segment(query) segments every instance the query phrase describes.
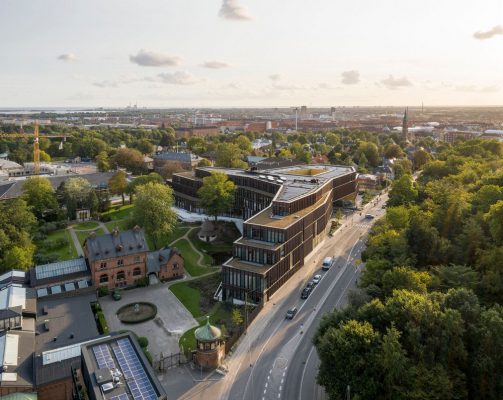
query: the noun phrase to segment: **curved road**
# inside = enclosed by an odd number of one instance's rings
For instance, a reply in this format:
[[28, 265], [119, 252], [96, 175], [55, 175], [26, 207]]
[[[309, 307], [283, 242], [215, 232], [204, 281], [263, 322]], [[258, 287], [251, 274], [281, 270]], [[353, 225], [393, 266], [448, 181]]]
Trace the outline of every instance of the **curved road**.
[[[348, 291], [355, 286], [355, 282], [361, 272], [360, 254], [365, 244], [365, 237], [375, 220], [365, 218], [365, 213], [371, 213], [378, 218], [384, 214], [382, 206], [387, 199], [387, 194], [382, 194], [379, 201], [367, 205], [361, 213], [357, 212], [345, 219], [342, 226], [332, 238], [328, 238], [306, 258], [304, 267], [288, 280], [273, 296], [253, 322], [228, 360], [229, 373], [222, 379], [209, 379], [199, 383], [180, 398], [185, 399], [262, 400], [270, 399], [307, 400], [324, 398], [323, 390], [315, 383], [319, 363], [316, 352], [312, 344], [312, 338], [323, 314], [346, 304]], [[300, 293], [307, 282], [317, 273], [321, 274], [322, 278], [307, 300], [300, 300]], [[335, 257], [336, 261], [327, 273], [320, 271], [322, 259], [327, 256]], [[286, 311], [294, 305], [299, 311], [293, 320], [285, 319]]]

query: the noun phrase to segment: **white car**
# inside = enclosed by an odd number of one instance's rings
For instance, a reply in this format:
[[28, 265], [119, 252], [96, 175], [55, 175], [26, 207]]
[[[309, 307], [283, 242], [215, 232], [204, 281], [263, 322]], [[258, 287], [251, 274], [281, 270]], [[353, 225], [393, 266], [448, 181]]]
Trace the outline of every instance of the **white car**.
[[314, 276], [312, 281], [315, 285], [319, 283], [321, 279], [321, 275], [318, 274]]

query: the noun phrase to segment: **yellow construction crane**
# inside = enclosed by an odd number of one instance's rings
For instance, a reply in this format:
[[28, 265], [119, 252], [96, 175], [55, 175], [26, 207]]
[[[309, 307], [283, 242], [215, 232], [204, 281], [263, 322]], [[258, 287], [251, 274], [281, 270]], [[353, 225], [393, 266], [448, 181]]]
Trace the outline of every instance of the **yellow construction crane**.
[[39, 175], [40, 173], [40, 160], [39, 139], [39, 127], [38, 122], [35, 123], [34, 132], [34, 147], [33, 151], [34, 155], [34, 175]]

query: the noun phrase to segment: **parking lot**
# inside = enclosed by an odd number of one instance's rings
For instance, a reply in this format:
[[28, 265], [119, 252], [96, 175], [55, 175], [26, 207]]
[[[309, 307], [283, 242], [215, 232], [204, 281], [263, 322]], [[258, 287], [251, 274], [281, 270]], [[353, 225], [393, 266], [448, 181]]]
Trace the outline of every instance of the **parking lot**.
[[[180, 335], [190, 328], [199, 325], [189, 312], [179, 301], [169, 289], [168, 284], [158, 284], [156, 285], [147, 287], [121, 291], [122, 299], [116, 302], [111, 296], [106, 296], [99, 299], [102, 308], [109, 326], [110, 332], [122, 330], [130, 330], [134, 332], [139, 336], [144, 336], [148, 338], [149, 342], [149, 350], [155, 360], [158, 360], [161, 352], [165, 355], [174, 354], [179, 352], [178, 340]], [[152, 320], [136, 324], [124, 324], [120, 322], [116, 315], [117, 310], [122, 306], [131, 303], [140, 302], [140, 301], [154, 303], [157, 307], [157, 316]]]

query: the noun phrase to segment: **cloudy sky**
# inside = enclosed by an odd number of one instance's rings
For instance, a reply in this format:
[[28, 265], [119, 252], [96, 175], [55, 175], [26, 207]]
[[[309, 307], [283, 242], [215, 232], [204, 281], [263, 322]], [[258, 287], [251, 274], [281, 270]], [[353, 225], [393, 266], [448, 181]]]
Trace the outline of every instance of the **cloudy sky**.
[[136, 103], [142, 107], [221, 107], [262, 106], [419, 105], [502, 105], [503, 98], [503, 0], [424, 0], [420, 2], [397, 0], [361, 0], [353, 1], [319, 0], [0, 0], [0, 107], [57, 106], [125, 106]]

